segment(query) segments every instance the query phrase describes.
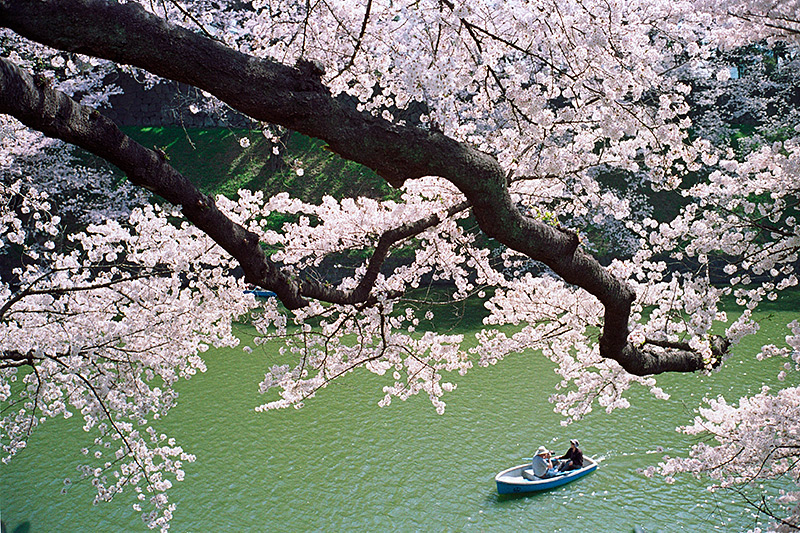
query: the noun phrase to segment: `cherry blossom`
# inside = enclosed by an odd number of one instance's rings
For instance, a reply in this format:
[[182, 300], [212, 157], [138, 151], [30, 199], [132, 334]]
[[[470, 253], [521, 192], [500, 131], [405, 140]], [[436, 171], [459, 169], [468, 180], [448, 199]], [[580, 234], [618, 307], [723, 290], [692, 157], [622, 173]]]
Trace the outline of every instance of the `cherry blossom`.
[[[629, 406], [627, 391], [636, 385], [666, 399], [655, 374], [665, 371], [724, 371], [729, 347], [758, 332], [758, 305], [797, 285], [800, 119], [786, 87], [796, 87], [798, 2], [662, 1], [336, 1], [309, 3], [292, 0], [139, 2], [9, 0], [0, 5], [0, 256], [0, 400], [9, 406], [0, 420], [0, 441], [7, 461], [24, 448], [28, 435], [49, 418], [80, 416], [88, 433], [83, 476], [93, 480], [99, 502], [131, 485], [147, 525], [165, 530], [175, 509], [167, 494], [195, 456], [150, 426], [176, 403], [175, 383], [205, 370], [202, 354], [211, 347], [239, 345], [231, 324], [249, 319], [259, 333], [253, 344], [283, 338], [282, 363], [264, 369], [262, 411], [304, 405], [339, 377], [362, 367], [385, 379], [373, 401], [382, 406], [423, 393], [440, 413], [461, 374], [527, 350], [550, 358], [561, 381], [549, 397], [568, 425], [598, 407], [608, 411]], [[399, 191], [389, 199], [325, 197], [318, 201], [243, 189], [234, 197], [206, 197], [159, 152], [137, 145], [103, 116], [117, 71], [132, 73], [148, 88], [169, 79], [198, 87], [187, 104], [189, 111], [225, 117], [232, 108], [260, 123], [275, 155], [284, 154], [281, 136], [288, 128], [319, 137], [338, 155], [371, 167]], [[706, 474], [717, 487], [733, 487], [759, 479], [790, 476], [796, 486], [797, 388], [800, 326], [794, 321], [784, 346], [768, 345], [752, 357], [787, 359], [779, 377], [788, 386], [738, 400], [709, 398], [685, 432], [714, 438], [657, 467], [668, 478], [681, 473]], [[470, 298], [483, 300], [488, 314], [474, 339], [435, 331], [439, 305]], [[110, 169], [80, 164], [71, 142], [121, 167], [130, 180], [120, 185]], [[70, 23], [79, 9], [103, 28], [113, 20], [130, 31], [88, 33]], [[798, 524], [797, 491], [786, 491], [776, 529]], [[248, 282], [276, 292], [278, 298], [261, 301], [244, 294]], [[297, 159], [286, 163], [299, 178], [314, 170]], [[450, 288], [446, 297], [425, 290], [435, 284]], [[658, 204], [666, 196], [676, 201], [673, 212]], [[738, 136], [747, 116], [753, 131]], [[723, 307], [733, 297], [742, 313]], [[750, 53], [746, 70], [735, 63]]]

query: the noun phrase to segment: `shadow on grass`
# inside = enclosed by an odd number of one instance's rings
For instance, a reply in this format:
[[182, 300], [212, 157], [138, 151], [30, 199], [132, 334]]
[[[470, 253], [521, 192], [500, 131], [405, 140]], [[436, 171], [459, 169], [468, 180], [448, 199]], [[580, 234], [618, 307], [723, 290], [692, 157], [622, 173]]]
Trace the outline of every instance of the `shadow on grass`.
[[[31, 525], [30, 527], [30, 522], [27, 521], [20, 524], [10, 532], [13, 533], [30, 533]], [[7, 527], [4, 521], [0, 521], [0, 530], [4, 533], [9, 533]]]

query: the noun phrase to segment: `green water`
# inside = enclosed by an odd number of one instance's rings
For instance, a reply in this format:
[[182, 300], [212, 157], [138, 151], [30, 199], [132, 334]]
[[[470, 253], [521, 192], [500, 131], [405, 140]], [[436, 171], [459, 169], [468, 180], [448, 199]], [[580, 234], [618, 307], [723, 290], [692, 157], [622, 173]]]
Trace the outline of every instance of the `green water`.
[[[678, 454], [698, 438], [677, 433], [673, 428], [690, 421], [701, 396], [723, 394], [730, 400], [759, 389], [762, 382], [774, 383], [779, 362], [753, 363], [756, 343], [782, 342], [786, 323], [798, 315], [786, 306], [772, 310], [758, 339], [738, 347], [722, 372], [709, 376], [669, 375], [659, 381], [672, 398], [664, 402], [636, 392], [633, 408], [606, 415], [603, 411], [564, 429], [546, 399], [557, 379], [548, 360], [530, 354], [516, 356], [488, 369], [476, 369], [460, 380], [458, 389], [446, 397], [447, 413], [438, 416], [424, 397], [377, 408], [382, 380], [373, 376], [352, 376], [326, 389], [303, 409], [262, 414], [251, 409], [265, 400], [255, 391], [275, 346], [248, 355], [231, 349], [205, 354], [209, 371], [182, 384], [180, 401], [163, 427], [188, 451], [197, 455], [197, 462], [186, 466], [186, 480], [174, 487], [171, 498], [178, 506], [171, 530], [182, 531], [626, 531], [744, 531], [765, 522], [731, 492], [708, 493], [705, 482], [682, 477], [673, 485], [637, 474], [635, 469], [657, 463], [664, 453]], [[0, 470], [0, 509], [9, 532], [27, 524], [32, 532], [147, 531], [137, 512], [131, 511], [132, 495], [125, 492], [109, 504], [91, 505], [92, 486], [78, 483], [62, 496], [63, 478], [77, 479], [77, 451], [88, 443], [77, 419], [49, 422], [31, 438], [28, 449]], [[599, 470], [580, 480], [549, 492], [523, 497], [498, 497], [493, 480], [495, 473], [528, 457], [541, 443], [563, 453], [570, 438], [579, 438], [585, 453], [601, 460]]]

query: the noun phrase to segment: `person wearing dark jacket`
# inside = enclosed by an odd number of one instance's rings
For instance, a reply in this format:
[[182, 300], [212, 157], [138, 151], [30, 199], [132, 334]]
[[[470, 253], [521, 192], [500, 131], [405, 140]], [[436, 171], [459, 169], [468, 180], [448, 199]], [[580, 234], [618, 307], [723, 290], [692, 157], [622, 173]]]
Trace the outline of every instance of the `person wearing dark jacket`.
[[579, 444], [578, 440], [574, 439], [570, 441], [571, 445], [569, 449], [563, 456], [559, 457], [560, 462], [559, 467], [559, 471], [564, 471], [582, 468], [583, 466], [583, 456], [582, 452], [579, 448]]

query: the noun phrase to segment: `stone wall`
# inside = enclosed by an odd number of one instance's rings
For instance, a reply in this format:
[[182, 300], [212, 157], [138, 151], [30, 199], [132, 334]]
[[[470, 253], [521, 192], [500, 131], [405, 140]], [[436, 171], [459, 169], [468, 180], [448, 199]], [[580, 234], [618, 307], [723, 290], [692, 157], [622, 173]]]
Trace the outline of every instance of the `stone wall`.
[[118, 85], [124, 93], [109, 97], [110, 106], [103, 110], [104, 114], [121, 126], [158, 126], [177, 125], [190, 128], [229, 127], [245, 128], [258, 127], [256, 123], [247, 117], [230, 109], [223, 117], [212, 116], [203, 112], [191, 113], [190, 104], [197, 101], [196, 95], [200, 90], [190, 86], [170, 81], [164, 81], [148, 90], [132, 76], [126, 73], [121, 73], [105, 81]]
[[[233, 127], [240, 128], [259, 128], [259, 123], [229, 108], [223, 117], [215, 116], [202, 112], [194, 113], [190, 112], [190, 105], [198, 100], [199, 89], [185, 84], [165, 80], [148, 90], [130, 74], [118, 73], [106, 80], [107, 83], [113, 83], [123, 89], [123, 94], [109, 97], [110, 107], [103, 110], [104, 114], [121, 126], [158, 126], [177, 125], [189, 128]], [[427, 113], [427, 107], [422, 102], [411, 102], [407, 109], [399, 110], [395, 108], [389, 109], [397, 119], [412, 123], [420, 123], [420, 115]], [[356, 98], [341, 93], [337, 98], [351, 106], [355, 107], [357, 103]], [[376, 87], [376, 91], [380, 94], [380, 89]]]

